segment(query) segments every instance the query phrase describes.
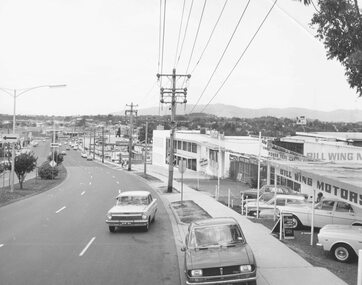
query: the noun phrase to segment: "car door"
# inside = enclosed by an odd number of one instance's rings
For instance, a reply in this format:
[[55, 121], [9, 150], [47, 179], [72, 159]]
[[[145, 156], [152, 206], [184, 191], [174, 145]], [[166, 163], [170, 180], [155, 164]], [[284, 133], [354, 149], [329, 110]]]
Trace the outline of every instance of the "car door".
[[157, 206], [156, 199], [153, 199], [150, 193], [148, 196], [149, 206], [149, 210], [151, 218], [153, 219], [155, 215], [157, 208]]
[[[319, 228], [325, 225], [334, 223], [333, 222], [333, 213], [335, 205], [335, 201], [331, 200], [324, 200], [315, 206], [314, 219], [314, 226]], [[311, 219], [312, 213], [310, 212], [308, 216], [309, 223], [308, 226], [311, 226]]]
[[342, 224], [349, 225], [353, 223], [354, 221], [358, 219], [358, 217], [356, 217], [356, 213], [354, 212], [353, 207], [349, 203], [341, 201], [337, 201], [336, 204], [335, 210], [333, 213], [333, 223], [336, 224]]

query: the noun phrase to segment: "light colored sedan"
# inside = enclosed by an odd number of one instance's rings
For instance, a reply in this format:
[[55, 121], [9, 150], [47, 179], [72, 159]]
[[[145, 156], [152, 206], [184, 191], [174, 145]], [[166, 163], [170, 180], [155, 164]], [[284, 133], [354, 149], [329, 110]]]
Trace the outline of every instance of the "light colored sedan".
[[[335, 224], [350, 225], [355, 222], [362, 222], [362, 209], [360, 209], [347, 202], [336, 199], [330, 198], [332, 199], [324, 199], [319, 203], [315, 205], [314, 214], [314, 227], [320, 228], [326, 225], [331, 224]], [[311, 226], [312, 214], [312, 202], [307, 204], [295, 205], [287, 206], [283, 207], [282, 211], [293, 214], [293, 228], [298, 228], [302, 226]]]
[[116, 227], [143, 227], [145, 231], [148, 231], [150, 224], [155, 221], [155, 218], [157, 210], [157, 199], [153, 198], [150, 192], [146, 191], [127, 191], [119, 194], [116, 198], [116, 205], [109, 210], [107, 214], [106, 222], [109, 226], [109, 231], [113, 233], [116, 229]]
[[355, 226], [349, 225], [327, 225], [322, 227], [318, 235], [318, 245], [322, 246], [325, 251], [329, 251], [336, 260], [342, 262], [349, 262], [354, 259], [358, 255], [358, 251], [362, 248], [362, 225]]

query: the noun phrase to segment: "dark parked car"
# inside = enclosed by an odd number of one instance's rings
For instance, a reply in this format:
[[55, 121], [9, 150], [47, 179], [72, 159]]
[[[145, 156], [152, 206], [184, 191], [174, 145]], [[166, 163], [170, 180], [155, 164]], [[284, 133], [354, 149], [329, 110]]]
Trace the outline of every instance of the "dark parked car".
[[257, 268], [255, 259], [252, 251], [246, 240], [238, 223], [234, 218], [214, 218], [196, 221], [191, 223], [185, 238], [185, 244], [181, 249], [184, 253], [184, 260], [186, 284], [243, 284], [256, 285], [256, 272]]

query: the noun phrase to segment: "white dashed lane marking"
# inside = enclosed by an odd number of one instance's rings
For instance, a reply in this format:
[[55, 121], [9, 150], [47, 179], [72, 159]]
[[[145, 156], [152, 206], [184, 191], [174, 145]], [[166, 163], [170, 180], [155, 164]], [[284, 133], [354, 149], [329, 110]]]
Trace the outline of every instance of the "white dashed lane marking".
[[81, 252], [79, 255], [80, 257], [83, 256], [90, 246], [94, 241], [96, 237], [93, 237], [86, 246]]
[[85, 194], [85, 191], [84, 191], [80, 194], [83, 195]]
[[119, 184], [119, 181], [116, 181], [117, 184]]
[[64, 206], [55, 212], [56, 214], [60, 212], [66, 208], [66, 206]]
[[4, 246], [4, 244], [0, 244], [0, 248]]

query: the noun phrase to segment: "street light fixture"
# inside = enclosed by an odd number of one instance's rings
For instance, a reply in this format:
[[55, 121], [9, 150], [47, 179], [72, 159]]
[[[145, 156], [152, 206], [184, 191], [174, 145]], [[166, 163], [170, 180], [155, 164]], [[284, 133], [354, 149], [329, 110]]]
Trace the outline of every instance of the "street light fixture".
[[[13, 108], [13, 133], [15, 136], [16, 120], [16, 98], [25, 93], [35, 89], [42, 88], [55, 88], [66, 87], [66, 84], [59, 84], [57, 85], [40, 85], [28, 88], [22, 89], [12, 89], [0, 87], [0, 90], [4, 92], [13, 97], [14, 101]], [[13, 192], [14, 190], [14, 183], [15, 163], [15, 145], [13, 142], [12, 147], [12, 152], [11, 173], [10, 177], [11, 183], [11, 190], [9, 191]]]

